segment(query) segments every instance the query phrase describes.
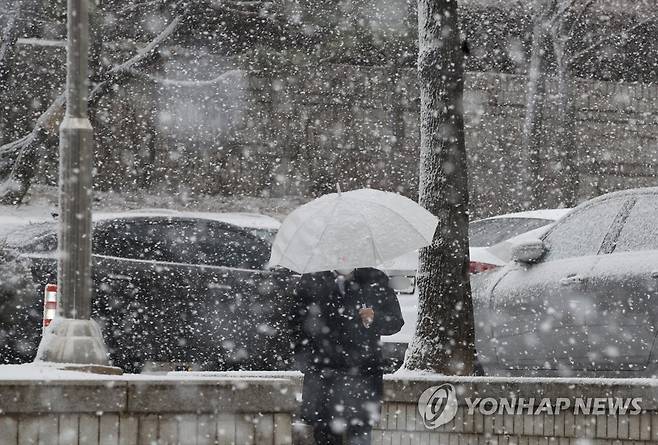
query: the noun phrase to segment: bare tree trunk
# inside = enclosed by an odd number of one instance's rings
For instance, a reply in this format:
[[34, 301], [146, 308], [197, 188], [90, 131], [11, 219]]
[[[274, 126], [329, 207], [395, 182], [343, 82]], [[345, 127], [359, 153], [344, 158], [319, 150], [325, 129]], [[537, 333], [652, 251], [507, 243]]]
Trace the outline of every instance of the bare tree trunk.
[[467, 162], [465, 147], [463, 115], [464, 59], [459, 36], [457, 2], [453, 0], [418, 0], [419, 39], [418, 69], [421, 95], [420, 204], [439, 217], [439, 223], [432, 244], [421, 251], [418, 275], [419, 297], [419, 314], [415, 337], [407, 354], [404, 366], [408, 369], [424, 369], [446, 374], [472, 374], [475, 356], [473, 309], [468, 272], [468, 207]]
[[530, 196], [531, 208], [537, 208], [542, 206], [541, 197], [542, 193], [541, 159], [544, 112], [546, 81], [545, 53], [547, 41], [546, 34], [541, 18], [536, 18], [534, 23], [530, 62], [528, 73], [526, 99], [526, 106], [522, 140], [523, 152], [527, 157], [528, 182], [527, 187]]
[[21, 34], [22, 28], [21, 23], [23, 23], [21, 15], [22, 15], [23, 0], [15, 0], [12, 9], [11, 14], [8, 18], [5, 28], [2, 34], [2, 39], [0, 42], [0, 93], [4, 93], [6, 89], [8, 79], [10, 75], [16, 43]]
[[567, 207], [572, 207], [576, 205], [576, 199], [579, 182], [580, 163], [575, 131], [575, 122], [576, 116], [574, 92], [574, 84], [568, 62], [565, 59], [564, 50], [559, 44], [555, 44], [556, 58], [558, 62], [558, 123], [557, 151], [561, 168], [559, 181], [560, 187], [560, 203]]

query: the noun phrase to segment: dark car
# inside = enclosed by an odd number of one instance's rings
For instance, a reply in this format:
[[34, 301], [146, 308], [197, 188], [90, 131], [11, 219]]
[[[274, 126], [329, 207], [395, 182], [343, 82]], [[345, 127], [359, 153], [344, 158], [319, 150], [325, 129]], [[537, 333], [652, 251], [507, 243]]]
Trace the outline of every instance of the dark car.
[[[100, 323], [113, 364], [135, 373], [148, 363], [178, 363], [205, 369], [286, 369], [290, 351], [288, 325], [293, 285], [291, 272], [283, 270], [268, 270], [270, 244], [278, 226], [278, 221], [260, 215], [236, 214], [187, 213], [163, 211], [144, 211], [119, 214], [95, 214], [93, 230], [93, 272], [94, 294], [91, 316]], [[47, 283], [56, 283], [56, 224], [49, 230], [19, 247], [22, 254], [30, 260], [33, 277], [42, 291]], [[34, 320], [34, 329], [40, 329], [41, 320]]]
[[539, 239], [526, 239], [512, 249], [516, 262], [487, 274], [475, 276], [472, 280], [476, 325], [476, 339], [479, 356], [486, 372], [491, 374], [647, 377], [658, 375], [658, 245], [658, 188], [642, 188], [608, 194], [583, 203], [559, 220]]

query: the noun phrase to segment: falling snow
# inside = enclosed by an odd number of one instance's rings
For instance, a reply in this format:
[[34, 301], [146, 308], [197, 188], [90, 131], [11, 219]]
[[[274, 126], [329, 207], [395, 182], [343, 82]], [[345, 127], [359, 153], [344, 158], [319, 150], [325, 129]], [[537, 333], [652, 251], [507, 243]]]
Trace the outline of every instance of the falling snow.
[[[407, 322], [402, 332], [383, 340], [392, 353], [387, 371], [399, 368], [408, 345], [407, 365], [426, 370], [428, 357], [439, 357], [464, 371], [464, 350], [477, 350], [473, 368], [486, 374], [613, 377], [649, 377], [658, 373], [654, 341], [658, 331], [658, 275], [657, 186], [658, 27], [654, 1], [462, 0], [452, 15], [418, 16], [415, 0], [367, 0], [181, 1], [94, 1], [90, 10], [89, 117], [94, 129], [93, 176], [93, 317], [99, 320], [112, 362], [130, 372], [149, 370], [288, 370], [294, 367], [295, 327], [291, 322], [297, 273], [268, 263], [279, 224], [297, 207], [337, 189], [373, 188], [401, 194], [429, 208], [441, 221], [431, 248], [386, 262], [375, 263], [400, 283], [399, 299]], [[57, 281], [59, 127], [65, 110], [66, 11], [63, 2], [0, 0], [0, 323], [0, 363], [31, 362], [42, 334], [43, 286]], [[365, 231], [354, 229], [346, 231], [346, 241]], [[472, 300], [465, 270], [470, 259]], [[553, 208], [560, 216], [530, 212]], [[528, 261], [511, 261], [523, 250]], [[405, 243], [399, 236], [388, 247]]]

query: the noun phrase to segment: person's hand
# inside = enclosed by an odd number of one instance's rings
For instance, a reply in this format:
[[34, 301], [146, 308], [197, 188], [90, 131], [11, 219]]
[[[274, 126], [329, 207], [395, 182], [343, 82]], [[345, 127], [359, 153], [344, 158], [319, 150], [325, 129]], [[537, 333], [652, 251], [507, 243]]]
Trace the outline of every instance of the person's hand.
[[375, 314], [373, 309], [369, 307], [364, 307], [366, 308], [361, 308], [359, 311], [359, 315], [364, 326], [364, 327], [369, 328], [372, 323], [374, 319], [374, 314]]

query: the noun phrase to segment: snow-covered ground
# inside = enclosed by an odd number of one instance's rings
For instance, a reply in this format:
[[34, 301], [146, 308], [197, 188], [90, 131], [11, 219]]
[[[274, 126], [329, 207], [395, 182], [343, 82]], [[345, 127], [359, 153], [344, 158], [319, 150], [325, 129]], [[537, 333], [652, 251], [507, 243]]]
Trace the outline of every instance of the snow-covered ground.
[[[116, 212], [143, 208], [152, 209], [167, 209], [194, 212], [236, 212], [259, 213], [271, 216], [281, 220], [297, 207], [307, 201], [297, 196], [272, 198], [268, 197], [205, 195], [197, 195], [193, 196], [182, 193], [178, 194], [170, 191], [154, 192], [147, 192], [140, 190], [128, 193], [106, 192], [95, 191], [93, 197], [93, 211]], [[51, 212], [57, 212], [58, 192], [56, 187], [35, 185], [31, 189], [26, 203], [18, 207], [10, 206], [0, 206], [0, 224], [16, 218], [48, 218], [52, 219]]]

